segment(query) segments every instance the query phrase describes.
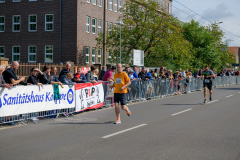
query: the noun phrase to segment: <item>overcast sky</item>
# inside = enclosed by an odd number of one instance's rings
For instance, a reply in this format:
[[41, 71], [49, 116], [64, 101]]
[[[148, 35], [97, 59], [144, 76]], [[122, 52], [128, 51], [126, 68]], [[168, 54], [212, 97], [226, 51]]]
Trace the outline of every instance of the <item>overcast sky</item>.
[[[181, 21], [188, 22], [192, 19], [198, 20], [200, 24], [206, 26], [210, 24], [210, 22], [206, 20], [194, 13], [195, 12], [207, 19], [211, 21], [212, 22], [216, 21], [217, 22], [224, 22], [220, 24], [219, 25], [225, 33], [226, 40], [227, 39], [231, 39], [230, 46], [240, 46], [240, 8], [239, 10], [240, 4], [240, 0], [186, 0], [173, 0], [172, 7], [173, 11], [173, 15], [179, 18]], [[234, 36], [234, 35], [238, 36], [238, 38]], [[189, 9], [194, 11], [194, 12], [191, 11]], [[187, 7], [190, 9], [185, 8]], [[226, 32], [229, 31], [230, 33]], [[183, 5], [187, 6], [185, 7]]]

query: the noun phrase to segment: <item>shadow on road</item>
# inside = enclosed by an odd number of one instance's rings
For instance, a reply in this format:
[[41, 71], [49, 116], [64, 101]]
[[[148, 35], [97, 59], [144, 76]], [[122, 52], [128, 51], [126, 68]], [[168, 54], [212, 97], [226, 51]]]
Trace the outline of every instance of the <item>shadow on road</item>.
[[240, 90], [240, 88], [217, 88], [220, 90]]
[[201, 105], [203, 103], [196, 103], [194, 104], [163, 104], [166, 105]]
[[82, 122], [78, 122], [74, 121], [76, 122], [69, 122], [55, 123], [50, 123], [55, 125], [58, 124], [76, 124], [74, 125], [78, 124], [80, 125], [89, 124], [112, 124], [115, 122], [113, 121], [112, 121], [100, 123], [86, 122], [84, 122], [80, 123]]

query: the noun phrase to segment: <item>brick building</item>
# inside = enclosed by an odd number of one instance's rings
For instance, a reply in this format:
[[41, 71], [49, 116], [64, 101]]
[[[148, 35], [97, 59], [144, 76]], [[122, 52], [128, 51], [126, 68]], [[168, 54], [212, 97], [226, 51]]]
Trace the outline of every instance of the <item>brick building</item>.
[[[100, 64], [101, 62], [102, 50], [97, 48], [95, 39], [102, 30], [103, 26], [103, 0], [0, 0], [0, 57], [7, 57], [11, 61], [18, 61], [24, 63], [55, 63], [69, 61], [82, 65], [87, 63], [92, 64]], [[124, 0], [106, 0], [106, 18], [107, 30], [111, 29], [116, 23], [121, 14], [120, 9], [124, 4]], [[162, 5], [170, 15], [172, 11], [171, 4], [171, 0], [158, 0], [158, 3]]]
[[239, 53], [240, 55], [240, 47], [234, 46], [230, 47], [229, 46], [229, 51], [234, 54], [236, 58], [236, 62], [235, 63], [239, 64], [240, 60]]

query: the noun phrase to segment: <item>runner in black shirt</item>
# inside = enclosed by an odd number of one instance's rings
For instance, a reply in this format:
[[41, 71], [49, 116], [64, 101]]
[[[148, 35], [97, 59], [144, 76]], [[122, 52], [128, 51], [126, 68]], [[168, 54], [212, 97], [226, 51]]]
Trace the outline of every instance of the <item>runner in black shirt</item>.
[[211, 69], [210, 71], [208, 66], [205, 66], [205, 69], [202, 74], [202, 78], [205, 78], [203, 79], [204, 95], [204, 103], [208, 102], [207, 101], [206, 99], [207, 95], [207, 89], [209, 89], [209, 95], [210, 93], [209, 98], [210, 102], [212, 99], [212, 80], [210, 79], [215, 77], [215, 75]]

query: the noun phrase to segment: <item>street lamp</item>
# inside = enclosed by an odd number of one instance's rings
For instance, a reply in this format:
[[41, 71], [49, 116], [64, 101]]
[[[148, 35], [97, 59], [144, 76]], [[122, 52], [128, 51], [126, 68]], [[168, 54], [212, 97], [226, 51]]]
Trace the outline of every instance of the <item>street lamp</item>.
[[121, 62], [121, 25], [123, 25], [123, 21], [122, 23], [121, 19], [120, 17], [120, 21], [119, 21], [116, 23], [120, 25], [120, 64]]

